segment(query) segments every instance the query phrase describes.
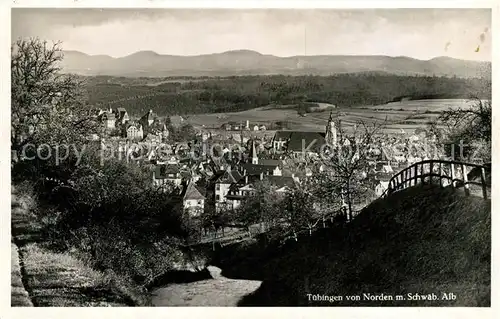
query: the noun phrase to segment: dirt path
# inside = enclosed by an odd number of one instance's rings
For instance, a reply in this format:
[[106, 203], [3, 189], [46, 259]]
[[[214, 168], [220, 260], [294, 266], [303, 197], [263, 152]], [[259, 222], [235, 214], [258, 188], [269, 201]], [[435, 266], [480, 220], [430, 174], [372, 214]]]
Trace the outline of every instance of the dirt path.
[[14, 243], [11, 243], [11, 307], [32, 307], [33, 305], [28, 293], [25, 288], [22, 279], [21, 269], [18, 248]]
[[54, 252], [44, 247], [40, 232], [41, 226], [37, 223], [36, 218], [32, 213], [34, 203], [28, 195], [18, 195], [13, 188], [11, 200], [11, 224], [12, 234], [11, 255], [11, 307], [24, 307], [33, 306], [37, 307], [100, 306], [127, 306], [131, 304], [127, 297], [113, 290], [108, 283], [109, 279], [106, 275], [93, 269], [86, 263], [67, 252], [63, 253]]
[[237, 306], [239, 300], [246, 295], [255, 291], [260, 287], [261, 281], [229, 279], [220, 275], [221, 270], [217, 267], [209, 266], [208, 268], [213, 278], [206, 280], [182, 284], [173, 284], [154, 290], [152, 294], [152, 304], [159, 307], [164, 306]]

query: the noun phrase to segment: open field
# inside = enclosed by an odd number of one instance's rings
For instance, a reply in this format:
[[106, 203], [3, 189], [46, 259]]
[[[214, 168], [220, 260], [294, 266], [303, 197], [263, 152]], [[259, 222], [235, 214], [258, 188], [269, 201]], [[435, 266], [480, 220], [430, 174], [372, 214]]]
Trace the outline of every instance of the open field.
[[[471, 103], [467, 100], [459, 99], [441, 99], [437, 100], [421, 100], [396, 102], [378, 105], [343, 108], [337, 108], [334, 112], [334, 117], [339, 118], [344, 126], [350, 127], [359, 120], [368, 123], [381, 123], [387, 119], [387, 125], [384, 131], [388, 133], [393, 132], [400, 132], [402, 128], [407, 132], [411, 132], [418, 128], [426, 126], [429, 121], [435, 120], [441, 111], [454, 107], [465, 107]], [[218, 128], [225, 123], [232, 122], [245, 123], [246, 120], [250, 121], [250, 125], [260, 124], [269, 125], [274, 122], [285, 121], [289, 123], [291, 130], [318, 131], [324, 131], [327, 120], [330, 112], [309, 113], [304, 116], [299, 115], [296, 109], [291, 107], [275, 106], [268, 106], [240, 112], [228, 113], [200, 114], [192, 115], [184, 118], [186, 122], [190, 123], [197, 127]], [[179, 116], [173, 116], [172, 123], [181, 123]]]

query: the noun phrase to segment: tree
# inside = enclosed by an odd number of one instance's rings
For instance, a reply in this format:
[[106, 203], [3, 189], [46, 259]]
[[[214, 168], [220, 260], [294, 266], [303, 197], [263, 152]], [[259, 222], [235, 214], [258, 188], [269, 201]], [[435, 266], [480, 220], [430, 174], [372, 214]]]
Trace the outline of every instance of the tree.
[[185, 124], [184, 124], [180, 127], [176, 128], [172, 126], [171, 130], [170, 137], [172, 141], [177, 142], [187, 141], [195, 139], [196, 136], [196, 132], [194, 128], [191, 124], [187, 123]]
[[310, 236], [313, 229], [321, 219], [318, 215], [314, 207], [315, 200], [312, 194], [302, 188], [296, 187], [291, 191], [287, 192], [284, 201], [284, 216], [286, 218], [290, 228], [293, 233], [295, 240], [298, 240], [298, 235], [303, 229], [307, 229]]
[[492, 113], [491, 100], [482, 100], [478, 98], [473, 98], [470, 107], [464, 108], [451, 108], [442, 112], [435, 122], [431, 122], [429, 129], [436, 137], [438, 142], [445, 146], [445, 151], [454, 158], [463, 161], [467, 161], [474, 162], [478, 160], [485, 162], [491, 162]]
[[321, 163], [325, 166], [324, 173], [320, 174], [322, 189], [326, 196], [341, 198], [342, 202], [347, 206], [349, 219], [353, 219], [353, 205], [362, 201], [371, 188], [367, 175], [369, 168], [369, 162], [373, 159], [371, 151], [375, 141], [375, 136], [387, 122], [378, 123], [368, 126], [364, 121], [359, 121], [350, 133], [342, 127], [337, 128], [340, 136], [338, 144], [335, 149], [330, 149], [328, 154], [323, 154]]
[[235, 215], [235, 220], [248, 228], [252, 225], [259, 224], [261, 232], [265, 232], [268, 228], [273, 226], [276, 222], [279, 215], [279, 198], [276, 193], [272, 189], [270, 184], [265, 181], [262, 181], [255, 183], [254, 188], [255, 190], [253, 194], [245, 198]]
[[11, 83], [12, 121], [11, 148], [14, 160], [20, 159], [23, 147], [29, 143], [41, 144], [42, 143], [49, 144], [53, 146], [64, 143], [69, 144], [83, 141], [90, 134], [96, 132], [97, 124], [94, 117], [90, 113], [83, 97], [82, 84], [76, 76], [61, 74], [60, 62], [63, 58], [62, 50], [59, 43], [49, 44], [36, 38], [26, 40], [21, 38], [11, 48]]

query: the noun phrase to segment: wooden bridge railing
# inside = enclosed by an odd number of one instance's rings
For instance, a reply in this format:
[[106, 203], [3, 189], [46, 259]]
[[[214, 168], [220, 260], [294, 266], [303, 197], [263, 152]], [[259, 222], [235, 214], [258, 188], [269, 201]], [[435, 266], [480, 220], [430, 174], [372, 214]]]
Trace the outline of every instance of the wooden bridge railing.
[[[483, 198], [488, 199], [488, 188], [491, 188], [486, 179], [486, 173], [491, 171], [491, 165], [480, 165], [455, 161], [437, 160], [426, 160], [414, 164], [404, 169], [395, 175], [390, 179], [387, 191], [388, 195], [397, 191], [420, 184], [438, 184], [443, 187], [450, 186], [455, 188], [462, 187], [464, 188], [466, 195], [470, 195], [470, 185], [476, 185], [481, 186]], [[469, 180], [469, 174], [471, 178], [480, 177], [480, 182]]]

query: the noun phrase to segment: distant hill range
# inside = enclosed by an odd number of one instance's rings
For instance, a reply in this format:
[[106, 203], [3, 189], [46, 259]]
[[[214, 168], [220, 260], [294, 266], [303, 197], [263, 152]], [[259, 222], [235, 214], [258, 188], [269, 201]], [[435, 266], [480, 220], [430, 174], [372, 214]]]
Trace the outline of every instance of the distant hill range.
[[454, 76], [464, 78], [470, 78], [474, 77], [491, 78], [491, 62], [461, 60], [447, 57], [439, 57], [428, 60], [421, 60], [407, 57], [327, 55], [282, 57], [261, 54], [257, 52], [248, 50], [237, 50], [220, 53], [192, 56], [162, 55], [152, 51], [142, 51], [120, 58], [115, 58], [105, 55], [89, 55], [76, 51], [64, 51], [64, 58], [62, 65], [64, 72], [85, 75], [103, 75], [133, 77], [205, 76], [260, 75], [282, 74], [287, 75], [329, 75], [343, 73], [375, 72], [402, 75]]

